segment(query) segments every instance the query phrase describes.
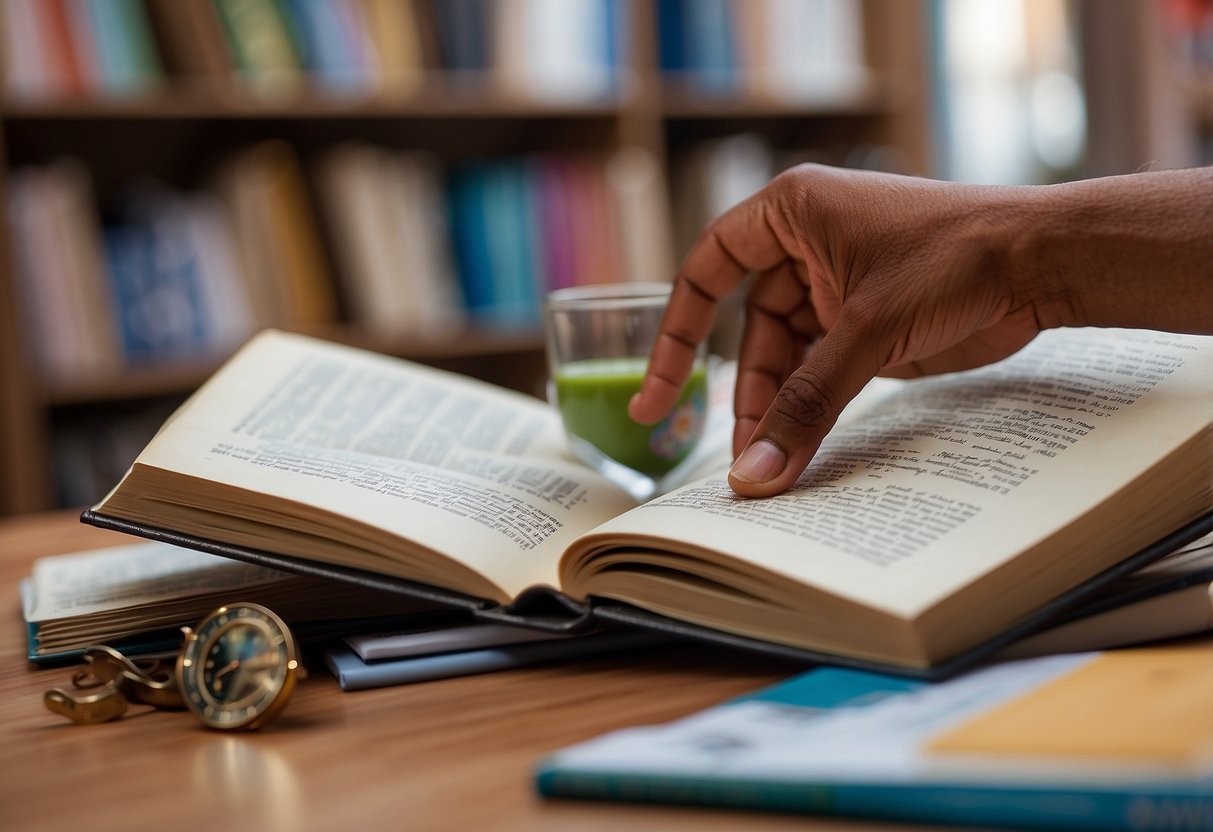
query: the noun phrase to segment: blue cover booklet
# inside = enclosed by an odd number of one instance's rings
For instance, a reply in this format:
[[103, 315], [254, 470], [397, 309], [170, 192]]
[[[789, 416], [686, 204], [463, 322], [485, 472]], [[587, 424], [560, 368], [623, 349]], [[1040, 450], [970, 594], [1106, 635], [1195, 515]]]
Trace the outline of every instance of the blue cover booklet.
[[543, 795], [627, 801], [712, 805], [936, 823], [1043, 829], [1132, 830], [1213, 830], [1213, 640], [1112, 652], [1063, 655], [994, 665], [938, 684], [847, 669], [820, 668], [759, 692], [665, 725], [625, 729], [557, 752], [540, 764], [536, 784]]

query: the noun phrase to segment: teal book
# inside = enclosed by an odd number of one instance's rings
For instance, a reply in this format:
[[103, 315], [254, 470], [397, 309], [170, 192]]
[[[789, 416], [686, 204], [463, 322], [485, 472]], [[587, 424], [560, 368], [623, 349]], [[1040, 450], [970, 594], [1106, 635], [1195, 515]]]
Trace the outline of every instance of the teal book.
[[489, 241], [485, 206], [490, 167], [482, 162], [459, 170], [452, 175], [449, 188], [450, 224], [460, 284], [468, 312], [475, 320], [483, 322], [491, 319], [491, 312], [495, 304], [493, 277], [494, 270]]
[[96, 42], [102, 87], [108, 93], [118, 95], [144, 92], [161, 80], [162, 70], [150, 23], [145, 8], [139, 0], [87, 0], [87, 9]]
[[536, 787], [545, 796], [735, 807], [916, 822], [1035, 829], [1138, 830], [1213, 830], [1213, 653], [1213, 643], [1207, 641], [1102, 653], [1062, 655], [994, 665], [937, 684], [849, 669], [816, 669], [767, 689], [668, 724], [622, 730], [561, 751], [540, 763]]

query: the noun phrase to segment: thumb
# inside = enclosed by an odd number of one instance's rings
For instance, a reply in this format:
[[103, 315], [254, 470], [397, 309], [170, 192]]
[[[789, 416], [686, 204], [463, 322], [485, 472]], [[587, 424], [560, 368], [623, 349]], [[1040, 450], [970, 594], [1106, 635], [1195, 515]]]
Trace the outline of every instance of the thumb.
[[812, 459], [844, 408], [882, 368], [891, 349], [892, 337], [874, 337], [869, 329], [844, 320], [844, 314], [826, 334], [807, 359], [785, 382], [729, 472], [729, 484], [737, 494], [749, 497], [766, 497], [781, 493], [793, 485]]

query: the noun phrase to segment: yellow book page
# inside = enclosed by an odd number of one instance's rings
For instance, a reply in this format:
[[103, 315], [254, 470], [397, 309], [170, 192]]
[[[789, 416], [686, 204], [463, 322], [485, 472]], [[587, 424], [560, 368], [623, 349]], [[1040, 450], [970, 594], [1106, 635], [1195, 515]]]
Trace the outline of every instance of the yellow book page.
[[1022, 697], [987, 712], [933, 739], [925, 749], [931, 753], [1029, 756], [1040, 759], [1086, 759], [1093, 762], [1111, 762], [1116, 758], [1168, 765], [1197, 766], [1213, 758], [1213, 639], [1195, 643], [1109, 652]]

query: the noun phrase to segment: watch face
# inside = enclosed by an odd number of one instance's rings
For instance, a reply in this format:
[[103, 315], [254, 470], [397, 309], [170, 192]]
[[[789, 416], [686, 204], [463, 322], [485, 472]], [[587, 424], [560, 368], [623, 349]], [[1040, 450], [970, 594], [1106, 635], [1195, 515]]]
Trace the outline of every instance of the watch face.
[[264, 725], [280, 711], [293, 689], [299, 666], [296, 646], [286, 625], [268, 609], [254, 604], [238, 604], [220, 608], [203, 620], [187, 637], [178, 661], [178, 683], [187, 706], [209, 726], [219, 728], [255, 728]]

